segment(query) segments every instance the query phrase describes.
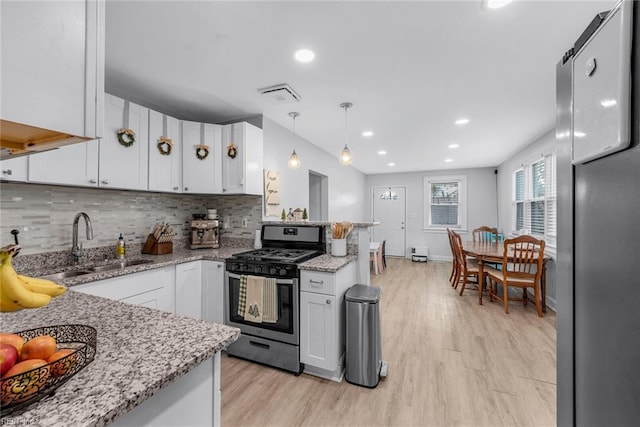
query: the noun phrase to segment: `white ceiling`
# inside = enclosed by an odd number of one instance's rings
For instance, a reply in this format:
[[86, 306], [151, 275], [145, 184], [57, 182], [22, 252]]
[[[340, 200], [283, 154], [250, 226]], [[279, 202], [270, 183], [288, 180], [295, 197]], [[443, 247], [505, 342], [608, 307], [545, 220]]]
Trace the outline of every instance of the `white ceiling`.
[[[106, 10], [106, 91], [184, 119], [217, 123], [259, 113], [292, 130], [291, 110], [301, 112], [296, 122], [296, 134], [337, 157], [347, 137], [354, 158], [353, 166], [366, 174], [496, 166], [555, 125], [555, 65], [596, 13], [612, 8], [616, 1], [517, 1], [502, 9], [490, 11], [483, 8], [480, 1], [278, 1], [107, 1]], [[302, 97], [300, 103], [277, 105], [262, 98], [257, 89], [286, 82]], [[292, 52], [299, 47], [309, 47], [317, 53], [315, 61], [305, 64], [294, 62]], [[355, 104], [348, 112], [348, 132], [345, 132], [345, 113], [338, 105], [346, 100]], [[453, 121], [466, 116], [471, 122], [465, 126], [456, 126]], [[368, 139], [361, 136], [363, 130], [371, 130], [376, 134]], [[452, 142], [461, 145], [456, 149], [447, 148]], [[378, 150], [387, 150], [386, 156], [377, 155]]]

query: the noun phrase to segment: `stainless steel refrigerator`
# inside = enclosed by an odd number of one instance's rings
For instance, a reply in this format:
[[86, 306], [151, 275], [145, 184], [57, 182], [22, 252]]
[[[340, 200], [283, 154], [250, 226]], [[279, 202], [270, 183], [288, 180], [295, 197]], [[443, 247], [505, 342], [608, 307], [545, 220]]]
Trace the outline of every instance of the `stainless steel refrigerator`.
[[557, 334], [558, 426], [640, 426], [640, 88], [640, 6], [637, 1], [621, 1], [613, 10], [597, 15], [557, 65], [557, 135], [558, 207], [557, 289]]

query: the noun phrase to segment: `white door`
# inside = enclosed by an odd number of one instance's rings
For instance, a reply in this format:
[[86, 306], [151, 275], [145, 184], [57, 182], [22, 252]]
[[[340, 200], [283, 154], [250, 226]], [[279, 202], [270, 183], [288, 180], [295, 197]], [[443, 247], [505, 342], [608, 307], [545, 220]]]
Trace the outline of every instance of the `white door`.
[[372, 217], [374, 222], [379, 222], [380, 224], [373, 227], [373, 241], [380, 242], [386, 240], [385, 255], [405, 257], [406, 253], [406, 236], [405, 232], [406, 224], [406, 187], [373, 187]]

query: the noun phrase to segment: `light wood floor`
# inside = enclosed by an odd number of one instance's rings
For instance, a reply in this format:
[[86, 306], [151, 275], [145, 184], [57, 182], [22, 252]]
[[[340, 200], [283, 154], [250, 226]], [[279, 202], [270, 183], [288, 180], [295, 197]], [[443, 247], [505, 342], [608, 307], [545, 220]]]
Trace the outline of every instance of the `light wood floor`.
[[299, 376], [231, 357], [222, 357], [222, 422], [224, 426], [550, 426], [556, 425], [556, 345], [555, 314], [549, 310], [544, 318], [538, 317], [532, 304], [525, 308], [514, 301], [510, 306], [510, 315], [504, 315], [501, 303], [485, 301], [483, 306], [477, 305], [477, 292], [469, 290], [461, 298], [448, 284], [451, 263], [415, 263], [402, 259], [387, 259], [388, 269], [379, 276], [372, 276], [372, 284], [382, 286], [381, 315], [384, 359], [388, 362], [388, 376], [373, 390], [346, 383], [335, 383], [304, 374]]

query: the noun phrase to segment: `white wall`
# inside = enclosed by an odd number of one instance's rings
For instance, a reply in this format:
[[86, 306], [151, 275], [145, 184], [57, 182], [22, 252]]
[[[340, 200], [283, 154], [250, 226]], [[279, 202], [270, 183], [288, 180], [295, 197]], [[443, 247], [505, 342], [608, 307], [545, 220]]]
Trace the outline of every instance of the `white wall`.
[[[468, 214], [467, 223], [468, 231], [481, 225], [496, 226], [497, 222], [496, 183], [495, 168], [476, 168], [472, 169], [448, 170], [392, 174], [368, 175], [366, 179], [366, 201], [367, 219], [372, 220], [372, 187], [396, 186], [407, 187], [407, 211], [406, 232], [407, 256], [410, 257], [410, 248], [420, 246], [427, 246], [429, 250], [429, 259], [436, 260], [451, 260], [452, 256], [446, 231], [423, 231], [423, 214], [424, 192], [423, 185], [424, 177], [431, 176], [467, 175], [467, 210]], [[463, 235], [463, 240], [467, 236]]]
[[[547, 154], [555, 151], [556, 144], [555, 133], [555, 128], [553, 128], [534, 141], [522, 150], [500, 165], [498, 169], [498, 199], [499, 227], [507, 237], [511, 229], [511, 222], [512, 176], [515, 170], [519, 168], [523, 162], [529, 162], [533, 159], [539, 159], [543, 154]], [[555, 310], [556, 304], [556, 273], [555, 260], [547, 261], [546, 281], [547, 306]], [[546, 247], [545, 252], [555, 258], [555, 248]]]
[[[328, 176], [328, 221], [350, 220], [355, 221], [362, 221], [369, 217], [366, 207], [366, 197], [365, 175], [352, 167], [346, 167], [339, 164], [337, 154], [333, 156], [308, 142], [291, 131], [264, 117], [263, 122], [264, 154], [263, 168], [280, 172], [280, 185], [281, 207], [287, 211], [291, 208], [309, 208], [309, 169], [324, 175]], [[289, 169], [287, 163], [293, 149], [295, 149], [301, 161], [301, 167], [295, 170]], [[279, 219], [279, 217], [264, 217], [269, 220]]]

